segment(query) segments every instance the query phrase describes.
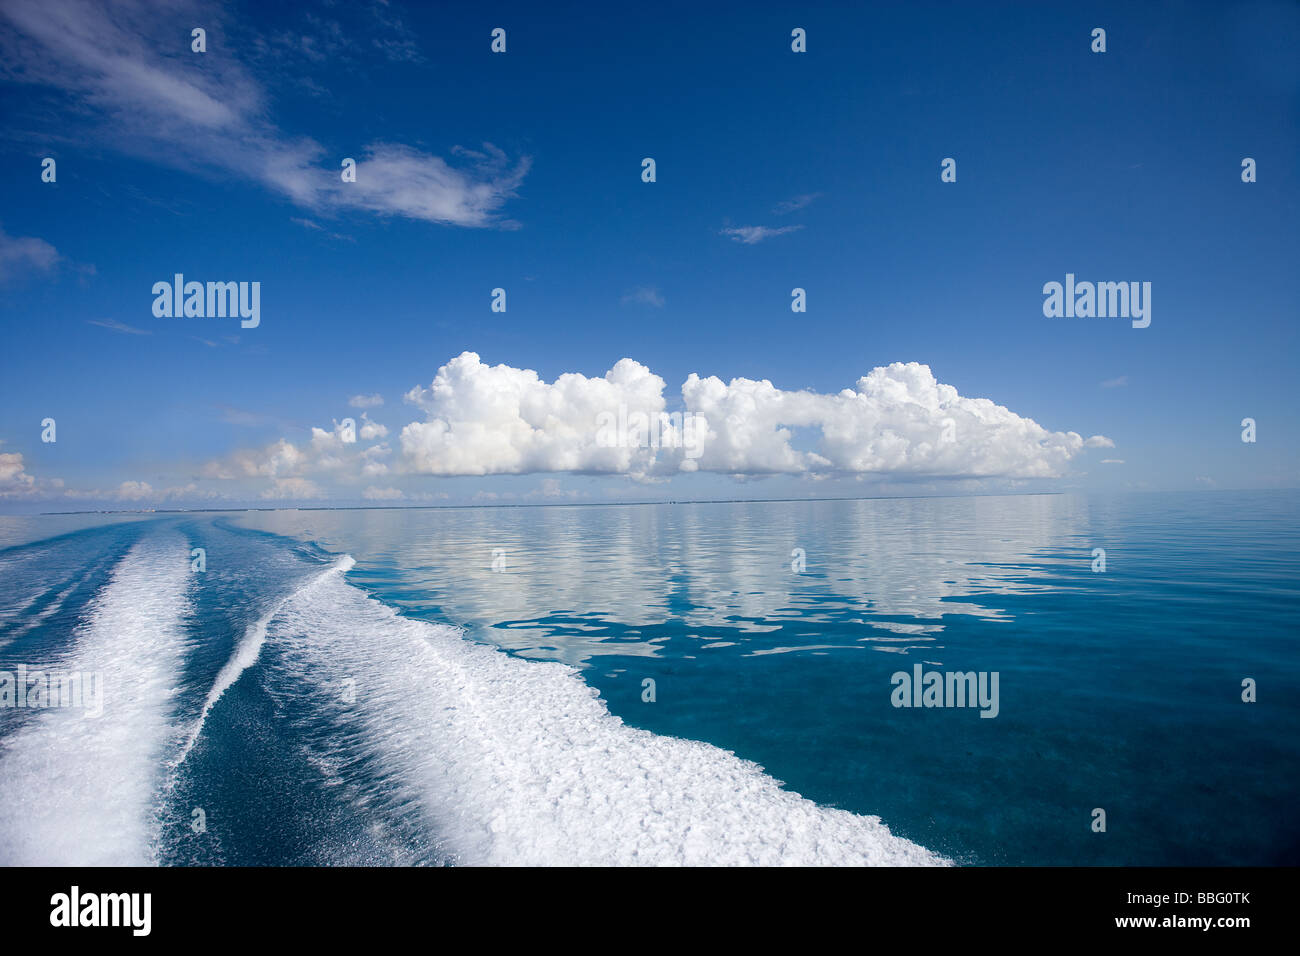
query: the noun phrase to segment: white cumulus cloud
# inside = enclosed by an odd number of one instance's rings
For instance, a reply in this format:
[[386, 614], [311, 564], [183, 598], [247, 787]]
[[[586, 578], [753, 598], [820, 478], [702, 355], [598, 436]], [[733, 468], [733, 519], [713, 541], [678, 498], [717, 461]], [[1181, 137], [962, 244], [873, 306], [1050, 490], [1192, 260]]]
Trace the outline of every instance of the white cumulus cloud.
[[[244, 449], [204, 466], [203, 478], [271, 480], [262, 494], [269, 497], [317, 497], [324, 493], [309, 477], [357, 485], [396, 475], [470, 476], [570, 473], [625, 476], [642, 481], [660, 481], [685, 472], [714, 472], [741, 479], [767, 475], [800, 475], [815, 479], [838, 477], [908, 481], [939, 479], [1048, 479], [1066, 476], [1072, 459], [1089, 449], [1114, 447], [1109, 437], [1052, 430], [987, 398], [966, 397], [936, 379], [928, 365], [913, 362], [877, 367], [837, 393], [782, 389], [768, 380], [689, 375], [670, 409], [665, 380], [632, 358], [623, 358], [601, 377], [567, 372], [548, 383], [534, 370], [484, 363], [476, 353], [466, 351], [440, 367], [429, 386], [416, 386], [404, 398], [425, 416], [402, 427], [393, 446], [386, 440], [389, 429], [362, 416], [358, 441], [347, 441], [345, 423], [311, 429], [308, 441], [296, 444], [283, 438], [260, 449]], [[371, 482], [362, 496], [377, 500], [395, 496], [392, 489]], [[546, 483], [538, 494], [560, 496], [559, 484]]]
[[399, 435], [406, 466], [418, 472], [442, 475], [477, 475], [560, 471], [637, 474], [653, 464], [653, 450], [630, 447], [603, 447], [596, 442], [598, 415], [617, 412], [620, 406], [653, 415], [665, 410], [663, 379], [632, 359], [621, 359], [605, 376], [589, 378], [579, 373], [564, 373], [552, 383], [543, 382], [535, 371], [502, 365], [488, 366], [474, 352], [465, 352], [440, 368], [431, 386], [412, 389], [405, 399], [426, 411], [427, 421], [407, 424]]
[[386, 437], [388, 433], [387, 427], [379, 423], [371, 421], [365, 413], [362, 413], [362, 423], [359, 430], [359, 434], [362, 440], [367, 441]]
[[[1100, 435], [1086, 441], [1075, 432], [1054, 432], [987, 399], [960, 397], [955, 388], [938, 382], [927, 365], [911, 362], [875, 368], [852, 388], [833, 394], [781, 390], [766, 380], [734, 379], [729, 383], [692, 374], [682, 388], [686, 407], [708, 422], [699, 469], [737, 473], [782, 473], [831, 472], [943, 478], [1048, 478], [1063, 475], [1066, 463], [1084, 447], [1111, 443]], [[799, 449], [794, 428], [812, 431], [815, 447]]]
[[0, 497], [17, 497], [29, 494], [36, 489], [36, 479], [25, 471], [24, 456], [20, 453], [0, 453]]
[[928, 366], [912, 362], [879, 367], [859, 379], [855, 387], [831, 394], [783, 390], [766, 380], [703, 378], [693, 372], [682, 386], [680, 411], [694, 419], [694, 455], [689, 432], [663, 428], [658, 445], [648, 440], [608, 448], [599, 435], [601, 416], [644, 414], [653, 419], [667, 411], [663, 379], [627, 357], [599, 378], [568, 372], [549, 384], [531, 370], [483, 364], [477, 354], [467, 351], [440, 368], [431, 386], [413, 389], [405, 398], [426, 412], [426, 421], [409, 424], [399, 434], [406, 469], [435, 475], [475, 475], [570, 471], [651, 477], [698, 470], [735, 474], [839, 474], [955, 478], [1052, 478], [1064, 474], [1069, 461], [1086, 447], [1112, 447], [1105, 436], [1083, 437], [1072, 431], [1053, 431], [990, 400], [960, 396], [954, 387], [937, 382]]
[[154, 490], [147, 482], [130, 480], [121, 482], [114, 495], [117, 499], [136, 501], [154, 497]]

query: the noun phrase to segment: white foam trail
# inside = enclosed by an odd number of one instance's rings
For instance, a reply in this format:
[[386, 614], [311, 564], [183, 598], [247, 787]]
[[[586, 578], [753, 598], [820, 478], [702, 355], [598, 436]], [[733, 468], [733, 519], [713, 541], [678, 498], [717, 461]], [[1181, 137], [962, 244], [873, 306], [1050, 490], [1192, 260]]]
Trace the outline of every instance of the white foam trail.
[[[283, 692], [300, 699], [310, 694], [338, 729], [315, 743], [342, 765], [379, 767], [381, 776], [358, 799], [417, 807], [455, 861], [469, 864], [546, 865], [941, 864], [948, 862], [920, 845], [893, 835], [878, 818], [823, 807], [784, 789], [755, 764], [708, 744], [658, 735], [624, 725], [574, 670], [560, 663], [528, 661], [464, 639], [456, 629], [403, 618], [333, 574], [295, 592], [269, 626]], [[350, 678], [355, 684], [355, 702], [338, 692]]]
[[[265, 614], [248, 627], [232, 655], [218, 674], [208, 694], [202, 709], [178, 755], [173, 762], [173, 769], [184, 761], [193, 748], [202, 730], [209, 712], [246, 669], [257, 661], [265, 641], [268, 625], [293, 594], [290, 594], [276, 604]], [[344, 554], [318, 576], [344, 573], [355, 565], [354, 559]], [[309, 586], [313, 578], [305, 586]]]
[[124, 556], [95, 600], [66, 658], [56, 663], [59, 669], [101, 675], [102, 715], [92, 719], [82, 708], [54, 707], [39, 710], [0, 743], [0, 863], [11, 865], [142, 865], [155, 862], [156, 800], [163, 754], [176, 742], [171, 720], [172, 702], [187, 647], [182, 621], [188, 607], [189, 564], [188, 545], [179, 535], [145, 538]]

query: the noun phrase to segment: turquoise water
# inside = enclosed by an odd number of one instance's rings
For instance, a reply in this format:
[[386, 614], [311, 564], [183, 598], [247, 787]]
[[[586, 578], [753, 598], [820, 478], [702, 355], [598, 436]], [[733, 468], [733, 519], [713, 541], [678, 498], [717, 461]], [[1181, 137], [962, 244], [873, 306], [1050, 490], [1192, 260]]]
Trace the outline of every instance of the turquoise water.
[[[579, 507], [267, 512], [173, 516], [119, 523], [61, 518], [1, 519], [0, 669], [55, 660], [101, 666], [108, 687], [139, 681], [132, 706], [107, 704], [98, 728], [51, 711], [0, 710], [0, 861], [49, 861], [51, 844], [16, 834], [94, 833], [102, 810], [78, 795], [92, 780], [124, 823], [116, 840], [68, 841], [61, 858], [181, 863], [767, 862], [930, 862], [997, 864], [1271, 864], [1300, 862], [1300, 826], [1296, 822], [1300, 672], [1295, 646], [1300, 518], [1294, 493], [1200, 493], [1100, 497], [1032, 496]], [[973, 707], [894, 707], [892, 674], [930, 671], [998, 674], [997, 717]], [[44, 788], [69, 792], [42, 810], [23, 794], [37, 752], [106, 764]], [[191, 548], [205, 547], [207, 570], [190, 573]], [[1258, 701], [1242, 702], [1243, 679], [1256, 681]], [[1105, 809], [1106, 832], [1093, 832], [1093, 809]], [[1106, 571], [1093, 572], [1095, 547], [1105, 549]], [[194, 833], [194, 807], [211, 823]]]

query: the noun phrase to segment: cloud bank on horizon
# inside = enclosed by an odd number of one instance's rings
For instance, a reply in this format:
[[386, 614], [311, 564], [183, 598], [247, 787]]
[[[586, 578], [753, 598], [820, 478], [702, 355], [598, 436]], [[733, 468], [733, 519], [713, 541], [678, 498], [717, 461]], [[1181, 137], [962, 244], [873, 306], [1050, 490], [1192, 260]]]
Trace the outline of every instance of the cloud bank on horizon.
[[[127, 480], [114, 492], [77, 492], [27, 474], [21, 454], [0, 455], [0, 497], [33, 497], [60, 494], [137, 502], [228, 497], [212, 485], [241, 480], [259, 483], [258, 497], [270, 500], [319, 500], [332, 496], [321, 481], [343, 488], [402, 476], [448, 477], [569, 473], [657, 481], [695, 472], [714, 472], [740, 479], [763, 476], [862, 476], [885, 479], [1051, 479], [1066, 476], [1070, 461], [1088, 448], [1114, 447], [1111, 439], [1049, 429], [986, 398], [968, 398], [936, 380], [928, 365], [913, 362], [877, 367], [851, 387], [834, 394], [782, 389], [767, 380], [690, 375], [680, 388], [680, 411], [669, 412], [665, 380], [637, 361], [624, 357], [601, 377], [568, 372], [547, 383], [534, 370], [483, 363], [477, 353], [466, 351], [440, 367], [429, 386], [415, 386], [404, 398], [425, 416], [400, 428], [395, 446], [388, 441], [390, 429], [362, 412], [358, 423], [346, 418], [328, 428], [313, 427], [308, 441], [296, 444], [284, 438], [260, 449], [242, 449], [202, 467], [201, 481], [156, 491], [146, 482]], [[362, 496], [371, 500], [401, 500], [404, 492], [371, 484]], [[375, 408], [383, 398], [367, 395], [362, 403]]]
[[[405, 398], [426, 413], [426, 421], [407, 424], [399, 433], [403, 463], [408, 472], [448, 476], [566, 472], [626, 475], [640, 480], [700, 470], [740, 476], [825, 473], [951, 478], [1052, 478], [1062, 476], [1070, 459], [1086, 447], [1112, 447], [1103, 435], [1086, 439], [1073, 432], [1054, 432], [987, 399], [969, 399], [937, 381], [928, 366], [914, 362], [879, 367], [837, 394], [782, 390], [767, 380], [690, 375], [681, 387], [681, 425], [666, 425], [657, 443], [647, 434], [629, 434], [616, 444], [601, 440], [601, 422], [643, 415], [652, 422], [668, 414], [664, 380], [637, 361], [625, 357], [600, 378], [568, 373], [547, 384], [533, 370], [484, 365], [476, 353], [466, 351], [439, 369], [430, 387], [413, 388]], [[800, 429], [814, 432], [814, 448], [800, 449]], [[694, 420], [696, 435], [682, 435], [688, 418]]]

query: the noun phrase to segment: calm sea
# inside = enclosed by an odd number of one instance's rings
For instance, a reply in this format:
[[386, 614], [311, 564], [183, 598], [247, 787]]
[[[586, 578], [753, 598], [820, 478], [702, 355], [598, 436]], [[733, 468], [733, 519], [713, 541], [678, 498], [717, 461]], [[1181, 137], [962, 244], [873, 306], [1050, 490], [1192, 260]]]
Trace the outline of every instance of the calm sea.
[[[621, 863], [1295, 864], [1300, 861], [1300, 656], [1300, 500], [1295, 493], [1202, 493], [1088, 497], [1068, 495], [524, 508], [251, 512], [173, 515], [0, 518], [0, 706], [8, 679], [12, 704], [0, 707], [0, 863], [328, 864]], [[80, 700], [42, 707], [30, 689], [80, 677]], [[20, 665], [27, 699], [15, 707]]]

